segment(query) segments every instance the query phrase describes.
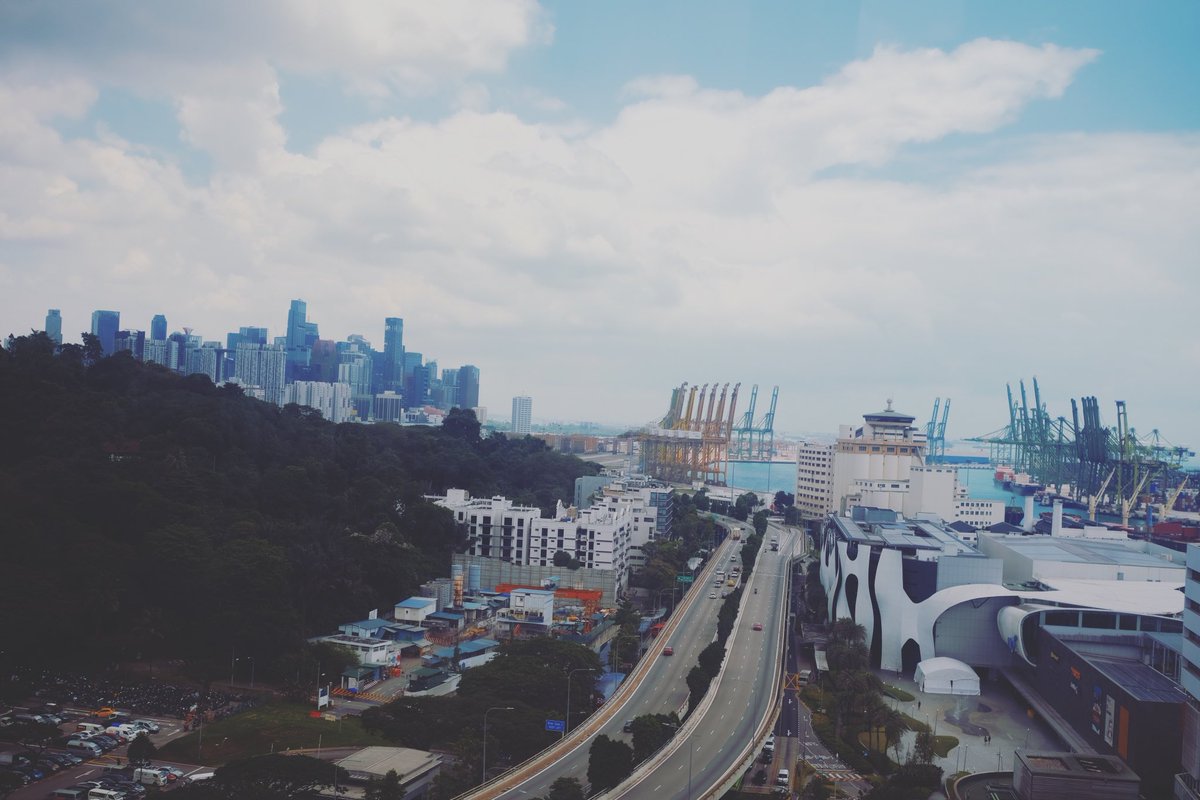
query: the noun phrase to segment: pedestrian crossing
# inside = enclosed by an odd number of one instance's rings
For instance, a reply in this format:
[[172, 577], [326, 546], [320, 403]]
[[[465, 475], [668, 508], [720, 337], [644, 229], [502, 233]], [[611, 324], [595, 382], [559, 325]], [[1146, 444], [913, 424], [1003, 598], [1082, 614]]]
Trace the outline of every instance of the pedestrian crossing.
[[862, 776], [858, 773], [850, 769], [828, 770], [817, 769], [817, 773], [830, 782], [850, 782], [863, 780]]
[[384, 703], [391, 702], [397, 696], [371, 692], [352, 692], [346, 689], [338, 687], [333, 689], [331, 693], [335, 696]]

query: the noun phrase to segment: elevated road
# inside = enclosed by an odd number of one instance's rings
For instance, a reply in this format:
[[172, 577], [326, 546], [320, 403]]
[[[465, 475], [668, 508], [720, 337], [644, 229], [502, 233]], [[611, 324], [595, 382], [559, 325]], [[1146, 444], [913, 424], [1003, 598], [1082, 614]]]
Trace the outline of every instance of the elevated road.
[[[739, 773], [752, 744], [766, 731], [775, 707], [785, 641], [790, 558], [804, 550], [801, 534], [771, 526], [743, 598], [741, 614], [728, 643], [724, 669], [718, 681], [714, 681], [705, 704], [692, 717], [667, 748], [634, 773], [630, 780], [605, 796], [611, 798], [635, 798], [652, 797], [661, 800], [718, 796]], [[773, 535], [779, 536], [780, 552], [770, 551], [769, 542]], [[753, 630], [759, 623], [763, 630]]]
[[[586, 786], [590, 745], [600, 734], [631, 741], [630, 735], [622, 732], [625, 720], [648, 714], [668, 714], [682, 709], [687, 701], [686, 673], [696, 664], [700, 651], [715, 638], [721, 590], [713, 586], [716, 570], [728, 571], [743, 543], [729, 537], [718, 549], [716, 555], [696, 578], [697, 584], [677, 610], [664, 633], [651, 642], [651, 647], [627, 682], [633, 681], [560, 744], [462, 798], [483, 799], [526, 800], [547, 795], [555, 779], [572, 776]], [[751, 526], [726, 523], [740, 526], [744, 537], [752, 530]], [[675, 652], [670, 656], [661, 655], [667, 645]], [[716, 592], [718, 599], [709, 599]]]

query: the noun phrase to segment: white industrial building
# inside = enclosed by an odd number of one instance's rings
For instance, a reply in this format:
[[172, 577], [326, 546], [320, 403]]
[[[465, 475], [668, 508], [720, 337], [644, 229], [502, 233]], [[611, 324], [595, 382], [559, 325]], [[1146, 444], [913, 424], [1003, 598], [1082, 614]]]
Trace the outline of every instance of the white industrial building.
[[835, 445], [807, 444], [799, 446], [797, 462], [796, 505], [803, 519], [818, 520], [831, 513], [845, 514], [852, 507], [884, 508], [912, 517], [932, 514], [947, 522], [961, 521], [980, 529], [1004, 520], [1004, 503], [1000, 501], [971, 499], [958, 481], [957, 468], [949, 465], [926, 465], [925, 460], [925, 435], [912, 425], [915, 417], [892, 410], [890, 401], [885, 410], [865, 415], [862, 426], [842, 425]]

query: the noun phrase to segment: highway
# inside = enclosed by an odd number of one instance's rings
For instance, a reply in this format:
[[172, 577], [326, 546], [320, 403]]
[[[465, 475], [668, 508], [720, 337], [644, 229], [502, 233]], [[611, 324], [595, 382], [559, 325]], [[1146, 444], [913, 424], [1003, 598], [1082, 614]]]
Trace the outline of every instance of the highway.
[[[565, 741], [563, 747], [571, 746], [571, 750], [546, 754], [547, 758], [533, 760], [536, 764], [516, 769], [516, 776], [502, 776], [490, 785], [470, 794], [474, 798], [528, 799], [545, 796], [554, 780], [563, 777], [574, 777], [586, 786], [589, 751], [592, 741], [600, 734], [632, 743], [630, 735], [621, 731], [625, 720], [647, 714], [667, 714], [681, 709], [687, 701], [686, 673], [696, 665], [700, 651], [715, 638], [717, 613], [721, 604], [720, 591], [713, 586], [716, 570], [729, 571], [731, 563], [741, 563], [735, 558], [743, 543], [728, 536], [706, 568], [696, 576], [697, 584], [677, 610], [674, 630], [650, 642], [650, 648], [643, 658], [652, 661], [645, 676], [627, 699], [621, 700], [619, 695], [580, 726], [588, 735]], [[661, 655], [664, 646], [671, 646], [675, 652], [672, 656]], [[751, 526], [742, 524], [743, 537], [753, 530]], [[718, 600], [708, 598], [715, 590]]]
[[[636, 771], [632, 779], [606, 796], [613, 798], [700, 798], [725, 778], [772, 713], [775, 706], [774, 681], [781, 664], [785, 630], [789, 559], [803, 548], [801, 535], [772, 526], [760, 553], [743, 600], [742, 612], [728, 644], [724, 674], [710, 688], [711, 702], [690, 720], [665, 755], [652, 759], [648, 768]], [[780, 552], [770, 551], [769, 542], [772, 535], [780, 536]], [[763, 631], [753, 631], [754, 623], [762, 623]]]

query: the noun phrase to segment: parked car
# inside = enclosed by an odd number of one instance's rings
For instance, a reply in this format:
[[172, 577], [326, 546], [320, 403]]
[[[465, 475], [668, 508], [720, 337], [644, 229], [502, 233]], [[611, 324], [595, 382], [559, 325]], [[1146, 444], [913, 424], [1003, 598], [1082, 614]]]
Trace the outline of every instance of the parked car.
[[119, 712], [115, 708], [106, 706], [98, 709], [92, 712], [93, 716], [103, 719], [110, 719], [119, 715]]
[[9, 774], [15, 776], [21, 783], [26, 785], [31, 782], [32, 778], [28, 775], [18, 770], [6, 767], [0, 769], [0, 773], [8, 775]]
[[106, 751], [114, 749], [119, 745], [117, 739], [106, 734], [98, 734], [90, 740]]
[[90, 756], [98, 756], [102, 754], [103, 750], [97, 743], [84, 739], [72, 738], [67, 741], [66, 747], [72, 750], [86, 753]]

